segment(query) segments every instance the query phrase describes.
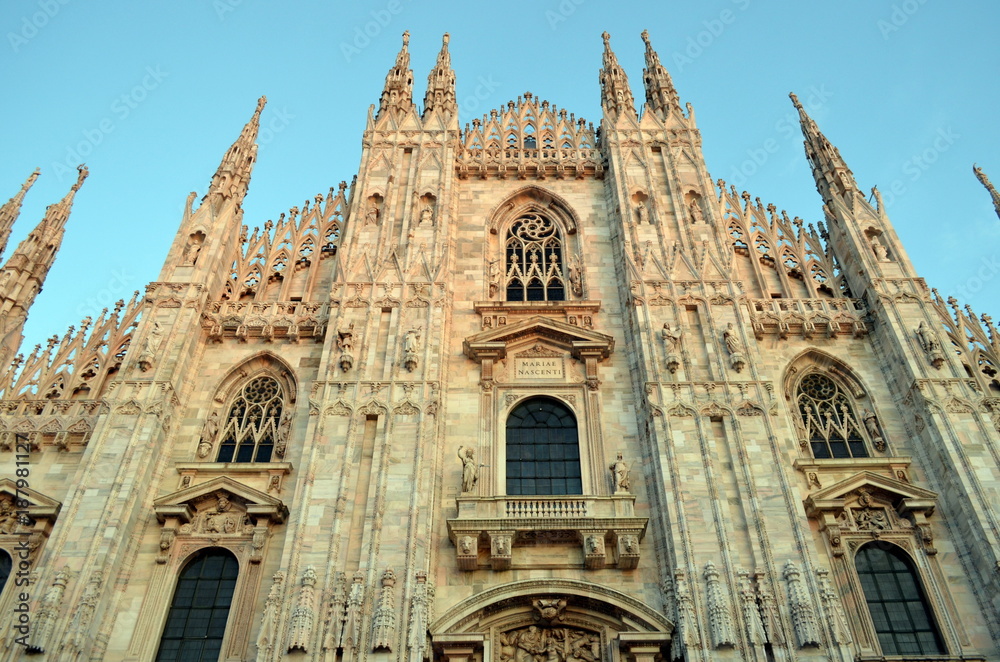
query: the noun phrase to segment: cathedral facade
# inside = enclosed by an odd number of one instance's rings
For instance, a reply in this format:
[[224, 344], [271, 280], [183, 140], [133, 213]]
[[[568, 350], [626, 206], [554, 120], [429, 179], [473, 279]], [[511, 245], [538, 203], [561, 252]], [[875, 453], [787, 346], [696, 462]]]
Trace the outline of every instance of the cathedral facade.
[[[0, 387], [0, 660], [256, 660], [526, 662], [1000, 660], [1000, 338], [990, 320], [939, 296], [916, 274], [874, 190], [875, 204], [793, 94], [825, 219], [814, 227], [708, 176], [693, 108], [683, 104], [645, 33], [644, 104], [638, 104], [605, 34], [599, 127], [529, 93], [460, 128], [447, 34], [417, 109], [406, 34], [379, 101], [369, 113], [357, 177], [250, 231], [242, 219], [264, 99], [227, 153], [199, 203], [192, 192], [159, 278], [134, 297], [25, 356], [17, 354], [23, 322], [53, 260], [85, 170], [0, 270], [3, 328]], [[36, 173], [0, 211], [3, 244]]]

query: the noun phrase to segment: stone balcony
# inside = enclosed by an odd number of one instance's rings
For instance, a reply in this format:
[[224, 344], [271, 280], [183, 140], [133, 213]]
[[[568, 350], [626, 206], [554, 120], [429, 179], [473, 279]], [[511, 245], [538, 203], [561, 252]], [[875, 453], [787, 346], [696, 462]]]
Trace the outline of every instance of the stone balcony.
[[568, 543], [580, 546], [583, 550], [584, 566], [589, 569], [600, 569], [612, 565], [622, 569], [633, 569], [638, 565], [640, 546], [649, 519], [634, 515], [635, 496], [630, 494], [616, 494], [611, 496], [507, 496], [485, 497], [464, 496], [457, 498], [458, 516], [447, 521], [449, 536], [456, 548], [458, 565], [463, 570], [479, 569], [481, 554], [493, 570], [505, 570], [511, 567], [515, 548], [544, 541], [554, 544]]

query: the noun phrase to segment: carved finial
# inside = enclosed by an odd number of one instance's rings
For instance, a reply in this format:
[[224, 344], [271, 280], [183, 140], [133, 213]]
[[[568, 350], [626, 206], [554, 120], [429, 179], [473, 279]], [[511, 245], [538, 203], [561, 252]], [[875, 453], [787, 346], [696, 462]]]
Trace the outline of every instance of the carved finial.
[[410, 34], [409, 30], [405, 30], [402, 34], [402, 46], [405, 50], [408, 46], [410, 38]]
[[793, 104], [797, 110], [802, 111], [804, 110], [803, 107], [795, 93], [789, 93], [789, 96], [793, 103]]
[[610, 49], [610, 35], [607, 31], [603, 31], [601, 36], [603, 40], [605, 47], [606, 48]]
[[990, 181], [981, 168], [973, 164], [973, 171], [977, 178], [990, 193], [997, 215], [1000, 216], [1000, 195]]

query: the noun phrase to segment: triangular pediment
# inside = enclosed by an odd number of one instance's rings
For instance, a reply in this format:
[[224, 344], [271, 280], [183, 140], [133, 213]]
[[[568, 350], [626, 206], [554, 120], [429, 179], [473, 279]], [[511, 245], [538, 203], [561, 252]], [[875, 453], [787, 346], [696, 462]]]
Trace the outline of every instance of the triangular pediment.
[[501, 359], [505, 357], [509, 348], [526, 345], [533, 340], [544, 341], [545, 345], [561, 348], [579, 358], [582, 353], [599, 355], [600, 359], [607, 358], [614, 349], [614, 339], [610, 336], [539, 315], [536, 315], [513, 324], [481, 332], [467, 338], [464, 343], [464, 349], [467, 356], [473, 360], [480, 361], [486, 357]]
[[227, 476], [219, 476], [208, 481], [161, 496], [155, 500], [153, 505], [158, 519], [162, 522], [168, 517], [176, 517], [184, 521], [190, 521], [203, 502], [216, 500], [219, 496], [223, 495], [251, 515], [258, 516], [267, 516], [276, 522], [283, 521], [288, 512], [287, 507], [278, 499], [241, 483]]
[[906, 505], [910, 508], [918, 504], [924, 505], [923, 510], [932, 510], [938, 496], [935, 492], [915, 486], [910, 483], [869, 471], [863, 471], [835, 484], [811, 494], [805, 501], [807, 512], [812, 513], [821, 510], [841, 509], [852, 496], [863, 491], [882, 494], [897, 508], [902, 504]]
[[26, 501], [29, 505], [25, 508], [15, 508], [19, 510], [27, 510], [29, 516], [33, 519], [46, 518], [55, 519], [61, 508], [62, 503], [41, 493], [26, 487], [18, 488], [15, 482], [8, 478], [2, 478], [0, 482], [0, 500], [10, 500], [11, 504], [16, 504], [20, 501]]

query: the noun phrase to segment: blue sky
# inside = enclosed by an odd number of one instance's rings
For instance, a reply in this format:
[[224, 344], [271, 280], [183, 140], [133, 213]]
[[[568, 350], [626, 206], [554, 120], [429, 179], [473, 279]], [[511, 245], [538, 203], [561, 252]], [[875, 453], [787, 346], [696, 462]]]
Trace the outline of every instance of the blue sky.
[[638, 101], [642, 101], [643, 29], [647, 29], [683, 100], [694, 104], [710, 174], [812, 223], [823, 218], [787, 93], [795, 90], [847, 161], [864, 189], [878, 184], [906, 250], [928, 284], [984, 313], [1000, 314], [1000, 225], [987, 194], [971, 173], [975, 161], [1000, 185], [1000, 130], [997, 125], [1000, 3], [969, 0], [844, 0], [834, 3], [749, 0], [650, 3], [549, 0], [480, 4], [385, 0], [346, 6], [316, 1], [190, 0], [156, 3], [115, 0], [6, 0], [0, 7], [0, 58], [7, 101], [0, 106], [0, 200], [10, 198], [36, 166], [43, 174], [30, 193], [11, 242], [18, 242], [72, 183], [80, 158], [92, 173], [78, 197], [60, 254], [29, 317], [24, 350], [156, 280], [190, 190], [202, 195], [220, 159], [252, 112], [258, 95], [267, 94], [259, 154], [244, 218], [251, 228], [355, 175], [368, 106], [376, 102], [405, 30], [410, 29], [415, 101], [419, 104], [444, 31], [450, 32], [462, 124], [528, 91], [596, 124], [600, 119], [598, 72], [601, 62], [601, 32], [607, 29]]

